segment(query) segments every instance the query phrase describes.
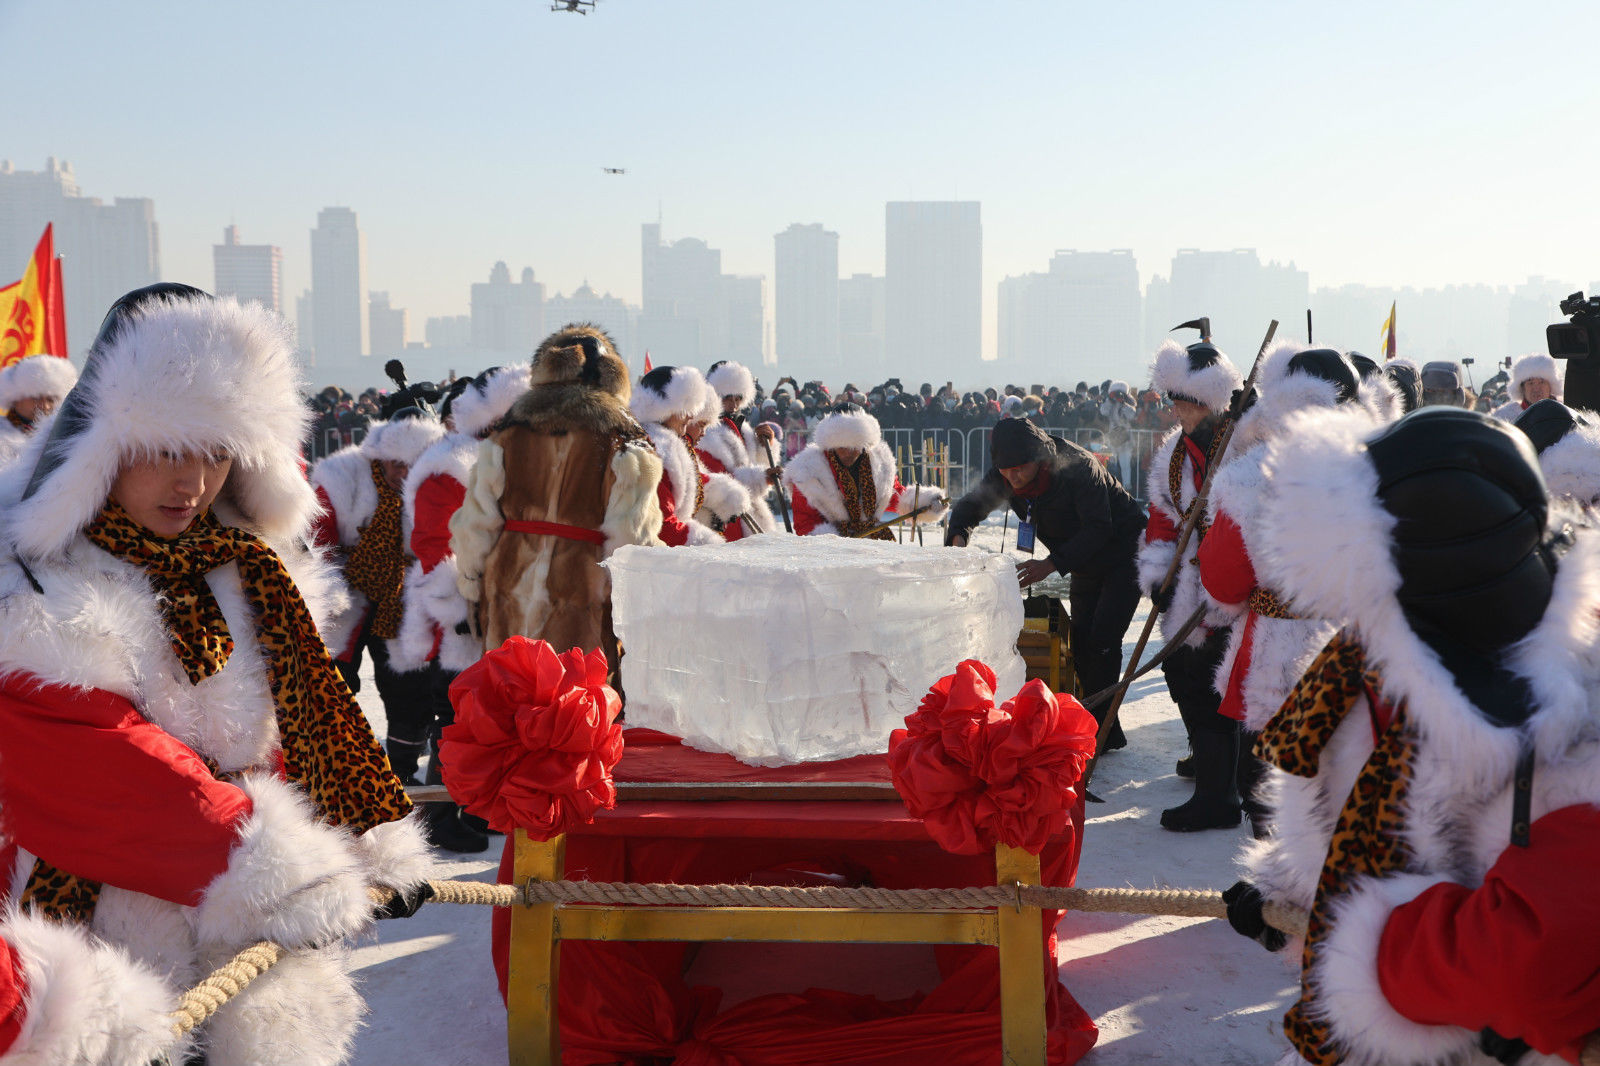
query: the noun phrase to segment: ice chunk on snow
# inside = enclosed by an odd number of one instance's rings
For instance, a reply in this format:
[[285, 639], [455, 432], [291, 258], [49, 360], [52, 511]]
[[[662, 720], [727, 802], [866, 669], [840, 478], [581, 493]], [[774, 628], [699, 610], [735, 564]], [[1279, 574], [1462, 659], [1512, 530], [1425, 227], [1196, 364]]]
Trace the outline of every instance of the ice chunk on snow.
[[1016, 693], [1025, 680], [1025, 664], [1014, 648], [1024, 614], [1012, 560], [997, 553], [829, 537], [749, 537], [729, 545], [670, 548], [623, 547], [611, 557], [614, 626], [624, 650], [621, 665], [628, 723], [673, 733], [695, 748], [728, 753], [753, 766], [827, 760], [885, 751], [889, 735], [916, 706], [931, 684], [971, 657], [995, 669], [1002, 701]]

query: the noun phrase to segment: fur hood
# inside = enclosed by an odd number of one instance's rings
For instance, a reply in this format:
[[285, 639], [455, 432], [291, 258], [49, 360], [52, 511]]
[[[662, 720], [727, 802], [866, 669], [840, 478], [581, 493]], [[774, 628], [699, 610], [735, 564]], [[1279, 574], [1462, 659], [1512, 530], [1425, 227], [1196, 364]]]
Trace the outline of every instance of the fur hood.
[[728, 396], [738, 396], [747, 404], [754, 399], [755, 387], [752, 373], [744, 365], [730, 361], [723, 361], [716, 364], [708, 371], [707, 381], [715, 391], [719, 401], [719, 409], [721, 399]]
[[226, 492], [244, 515], [244, 528], [273, 540], [286, 540], [304, 531], [317, 505], [300, 469], [300, 451], [309, 415], [285, 320], [253, 302], [242, 305], [230, 297], [154, 295], [122, 315], [119, 328], [104, 328], [88, 357], [82, 377], [67, 396], [43, 440], [23, 453], [30, 477], [21, 499], [5, 508], [6, 535], [26, 558], [41, 558], [61, 552], [100, 509], [125, 461], [207, 449], [225, 450], [234, 461]]
[[828, 414], [813, 429], [811, 440], [812, 444], [824, 451], [840, 448], [855, 448], [871, 451], [883, 439], [878, 421], [864, 410], [846, 412], [836, 411]]
[[546, 338], [535, 352], [529, 379], [529, 387], [565, 384], [609, 394], [626, 404], [632, 392], [626, 365], [618, 354], [614, 343], [606, 332], [592, 323], [571, 323]]
[[1192, 365], [1187, 348], [1168, 338], [1159, 348], [1149, 370], [1151, 388], [1164, 395], [1177, 393], [1199, 401], [1215, 413], [1227, 408], [1233, 392], [1241, 387], [1243, 379], [1234, 364], [1219, 351], [1215, 362], [1197, 369]]
[[470, 385], [454, 400], [451, 410], [456, 433], [472, 438], [482, 437], [508, 412], [512, 404], [529, 389], [530, 368], [521, 366], [495, 368], [485, 378]]
[[700, 416], [708, 400], [706, 383], [699, 371], [692, 367], [663, 366], [656, 368], [642, 378], [630, 401], [630, 409], [640, 423], [662, 423], [668, 418], [678, 415], [693, 419]]
[[425, 452], [446, 435], [444, 427], [436, 418], [425, 414], [417, 417], [396, 417], [384, 422], [373, 423], [359, 448], [365, 459], [400, 462], [410, 466], [416, 463]]
[[[1283, 592], [1297, 611], [1347, 622], [1383, 676], [1386, 696], [1405, 700], [1417, 725], [1465, 773], [1497, 786], [1510, 774], [1517, 758], [1520, 732], [1529, 731], [1546, 757], [1600, 734], [1590, 696], [1600, 604], [1600, 532], [1574, 527], [1575, 543], [1559, 566], [1551, 599], [1539, 624], [1504, 653], [1507, 666], [1530, 684], [1539, 708], [1521, 729], [1497, 727], [1475, 710], [1435, 652], [1411, 630], [1398, 600], [1401, 578], [1388, 548], [1397, 520], [1380, 502], [1378, 473], [1366, 454], [1366, 441], [1376, 430], [1365, 414], [1316, 412], [1291, 419], [1286, 432], [1269, 446], [1265, 466], [1274, 491], [1264, 510], [1260, 566], [1267, 581]], [[1549, 528], [1574, 525], [1572, 512], [1552, 507]], [[1330, 560], [1350, 560], [1351, 565], [1330, 565]]]
[[1600, 499], [1600, 425], [1584, 413], [1574, 411], [1575, 425], [1562, 437], [1539, 454], [1539, 463], [1551, 498], [1565, 497], [1581, 505], [1590, 505]]
[[1549, 383], [1552, 397], [1560, 401], [1563, 396], [1563, 380], [1556, 360], [1547, 353], [1535, 353], [1525, 354], [1513, 361], [1507, 393], [1511, 399], [1518, 401], [1523, 400], [1522, 387], [1530, 379], [1543, 379]]
[[78, 381], [77, 371], [67, 358], [51, 355], [36, 355], [21, 359], [0, 371], [0, 408], [11, 409], [18, 400], [34, 397], [50, 397], [60, 401]]
[[[1291, 369], [1290, 363], [1297, 354], [1311, 349], [1306, 345], [1291, 341], [1275, 344], [1262, 359], [1257, 380], [1261, 394], [1237, 424], [1230, 446], [1231, 453], [1241, 454], [1249, 447], [1278, 435], [1292, 414], [1309, 407], [1333, 408], [1339, 405], [1338, 387], [1327, 380]], [[1352, 375], [1359, 382], [1359, 375], [1351, 368]]]

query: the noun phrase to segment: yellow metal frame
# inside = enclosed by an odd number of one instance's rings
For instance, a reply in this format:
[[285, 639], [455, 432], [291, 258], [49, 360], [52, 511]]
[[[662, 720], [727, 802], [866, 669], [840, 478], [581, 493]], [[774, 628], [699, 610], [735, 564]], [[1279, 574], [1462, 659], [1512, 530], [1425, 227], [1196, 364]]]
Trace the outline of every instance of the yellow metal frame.
[[[749, 907], [666, 907], [539, 904], [512, 908], [507, 1006], [509, 1055], [511, 1066], [559, 1066], [561, 1056], [556, 1011], [561, 941], [727, 941], [956, 944], [989, 945], [999, 948], [1003, 1064], [1007, 1066], [1045, 1066], [1045, 965], [1041, 910], [1020, 904], [988, 910], [876, 910]], [[564, 875], [564, 836], [543, 843], [530, 840], [519, 828], [514, 843], [514, 883], [560, 880]], [[1040, 884], [1040, 860], [1022, 849], [996, 846], [996, 881], [1006, 887]]]

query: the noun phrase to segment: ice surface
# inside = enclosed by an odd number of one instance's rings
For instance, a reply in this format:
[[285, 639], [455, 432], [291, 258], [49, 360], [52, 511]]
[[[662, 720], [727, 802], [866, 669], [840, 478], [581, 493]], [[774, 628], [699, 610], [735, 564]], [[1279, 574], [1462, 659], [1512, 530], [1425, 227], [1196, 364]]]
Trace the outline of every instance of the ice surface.
[[823, 536], [772, 536], [751, 537], [728, 545], [670, 548], [623, 547], [611, 557], [614, 625], [621, 642], [627, 722], [675, 734], [697, 749], [726, 752], [753, 766], [836, 759], [886, 750], [888, 736], [916, 706], [931, 684], [971, 657], [996, 670], [1000, 700], [1015, 695], [1025, 679], [1025, 664], [1014, 648], [1024, 612], [1011, 558], [988, 552]]

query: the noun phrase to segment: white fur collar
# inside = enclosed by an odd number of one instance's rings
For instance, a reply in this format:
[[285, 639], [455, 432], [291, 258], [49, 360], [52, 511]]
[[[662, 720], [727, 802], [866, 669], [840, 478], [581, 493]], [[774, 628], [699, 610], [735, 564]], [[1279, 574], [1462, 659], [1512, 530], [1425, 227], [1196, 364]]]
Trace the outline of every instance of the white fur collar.
[[674, 504], [678, 517], [687, 523], [693, 515], [698, 492], [700, 471], [698, 462], [682, 439], [660, 422], [644, 423], [644, 428], [662, 463], [664, 476], [671, 485]]
[[727, 422], [720, 419], [709, 427], [697, 447], [715, 457], [731, 473], [740, 468], [753, 465], [742, 434]]
[[[815, 444], [811, 444], [788, 463], [783, 474], [783, 483], [801, 492], [816, 510], [835, 525], [848, 521], [848, 513], [842, 493], [834, 477], [826, 453]], [[880, 441], [867, 450], [877, 494], [874, 517], [881, 517], [888, 511], [893, 499], [896, 476], [894, 458], [887, 445]]]
[[319, 461], [311, 470], [310, 480], [312, 487], [322, 489], [327, 495], [335, 516], [341, 544], [348, 547], [356, 544], [361, 529], [370, 521], [378, 505], [378, 491], [372, 480], [371, 460], [358, 449], [346, 448]]
[[452, 433], [439, 440], [423, 453], [409, 470], [403, 489], [404, 506], [408, 525], [414, 521], [416, 492], [425, 481], [436, 475], [444, 475], [465, 486], [476, 461], [478, 442], [476, 438], [460, 433]]

